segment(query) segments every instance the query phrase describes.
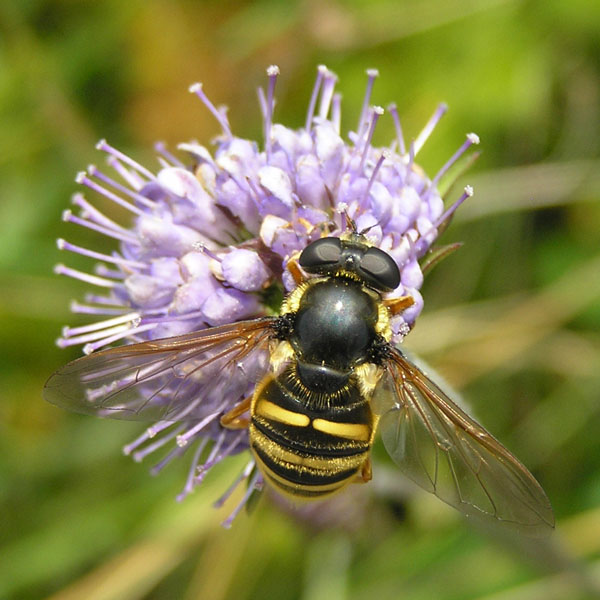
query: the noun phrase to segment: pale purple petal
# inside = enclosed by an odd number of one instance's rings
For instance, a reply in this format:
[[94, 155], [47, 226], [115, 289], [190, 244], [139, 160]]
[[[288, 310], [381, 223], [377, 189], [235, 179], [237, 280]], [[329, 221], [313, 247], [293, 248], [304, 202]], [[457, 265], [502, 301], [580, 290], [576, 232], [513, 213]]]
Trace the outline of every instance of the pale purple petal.
[[238, 249], [225, 254], [221, 263], [221, 268], [224, 279], [230, 285], [238, 290], [248, 292], [257, 291], [263, 288], [267, 282], [270, 276], [269, 270], [256, 252], [244, 249]]
[[183, 225], [177, 225], [167, 218], [158, 219], [152, 216], [145, 216], [138, 219], [137, 232], [145, 258], [166, 256], [179, 257], [193, 248], [197, 243], [201, 243], [204, 239], [198, 231]]
[[159, 278], [143, 274], [135, 274], [126, 278], [125, 285], [128, 295], [133, 306], [147, 309], [156, 308], [170, 304], [177, 288], [177, 286]]
[[260, 303], [257, 297], [247, 294], [235, 289], [231, 289], [219, 288], [206, 299], [201, 308], [207, 323], [212, 326], [219, 325], [234, 321], [242, 320], [256, 315], [261, 314]]
[[335, 189], [337, 181], [342, 169], [346, 147], [342, 139], [335, 130], [333, 125], [329, 122], [320, 122], [314, 129], [315, 152], [321, 164], [321, 174], [326, 186], [331, 190]]

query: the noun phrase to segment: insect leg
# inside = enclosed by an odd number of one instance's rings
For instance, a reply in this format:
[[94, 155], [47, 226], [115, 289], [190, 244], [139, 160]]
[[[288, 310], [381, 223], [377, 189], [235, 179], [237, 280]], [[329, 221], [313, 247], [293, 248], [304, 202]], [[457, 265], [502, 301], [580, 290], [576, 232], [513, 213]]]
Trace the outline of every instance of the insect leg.
[[393, 315], [397, 314], [408, 308], [414, 304], [414, 299], [409, 295], [396, 298], [392, 298], [384, 300], [383, 303], [390, 312]]
[[240, 417], [249, 410], [251, 403], [252, 396], [248, 396], [232, 409], [221, 417], [220, 424], [224, 427], [231, 430], [244, 429], [249, 426], [249, 417]]
[[365, 461], [360, 472], [356, 474], [355, 483], [365, 483], [369, 482], [372, 478], [372, 468], [370, 455]]
[[299, 285], [304, 281], [304, 277], [302, 273], [298, 264], [297, 260], [292, 258], [287, 262], [287, 268], [295, 282], [297, 286]]

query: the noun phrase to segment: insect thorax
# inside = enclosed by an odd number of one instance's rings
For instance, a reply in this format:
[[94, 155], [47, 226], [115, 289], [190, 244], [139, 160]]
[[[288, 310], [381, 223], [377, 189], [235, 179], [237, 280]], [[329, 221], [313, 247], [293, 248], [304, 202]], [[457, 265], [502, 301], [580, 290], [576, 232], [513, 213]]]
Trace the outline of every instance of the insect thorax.
[[327, 277], [310, 280], [298, 287], [283, 304], [282, 317], [292, 317], [293, 324], [290, 329], [288, 339], [299, 362], [331, 369], [345, 373], [369, 359], [369, 352], [378, 337], [389, 328], [387, 310], [382, 305], [380, 295], [357, 281], [344, 277]]

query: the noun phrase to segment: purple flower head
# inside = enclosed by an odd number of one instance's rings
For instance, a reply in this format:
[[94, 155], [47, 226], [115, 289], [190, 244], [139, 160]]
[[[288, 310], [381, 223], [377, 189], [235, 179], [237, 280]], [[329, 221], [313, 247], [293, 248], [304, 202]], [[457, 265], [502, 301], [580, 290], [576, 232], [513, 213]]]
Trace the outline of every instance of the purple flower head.
[[[92, 165], [76, 177], [79, 184], [130, 212], [130, 218], [119, 224], [104, 214], [80, 193], [71, 200], [76, 209], [63, 212], [63, 220], [91, 229], [112, 239], [115, 249], [109, 255], [59, 240], [58, 247], [101, 261], [92, 275], [58, 264], [55, 271], [89, 283], [99, 291], [87, 295], [84, 303], [73, 302], [72, 311], [92, 316], [91, 324], [64, 329], [58, 346], [82, 345], [86, 355], [116, 342], [138, 342], [186, 334], [205, 328], [278, 312], [282, 297], [296, 285], [286, 265], [311, 242], [325, 235], [339, 236], [351, 223], [397, 261], [402, 283], [385, 297], [413, 296], [414, 305], [392, 318], [393, 342], [398, 343], [412, 329], [424, 303], [419, 291], [424, 279], [419, 260], [429, 252], [439, 232], [462, 201], [473, 193], [467, 186], [462, 196], [446, 209], [436, 185], [448, 170], [478, 138], [472, 133], [431, 180], [415, 162], [416, 157], [447, 108], [441, 104], [418, 136], [406, 145], [395, 104], [388, 107], [393, 140], [387, 149], [371, 145], [374, 129], [383, 125], [386, 110], [370, 104], [376, 70], [369, 70], [366, 94], [356, 128], [345, 138], [340, 134], [341, 98], [335, 90], [337, 76], [321, 65], [310, 98], [304, 128], [293, 130], [274, 122], [274, 91], [279, 69], [269, 66], [267, 92], [259, 90], [265, 146], [233, 135], [224, 109], [214, 107], [198, 83], [190, 87], [214, 116], [222, 129], [213, 152], [195, 142], [180, 145], [178, 158], [158, 144], [159, 167], [154, 173], [102, 140], [96, 147], [106, 155], [110, 175]], [[174, 419], [158, 421], [123, 450], [137, 461], [161, 449], [171, 448], [152, 471], [158, 472], [174, 458], [187, 453], [192, 456], [188, 477], [179, 499], [190, 493], [212, 467], [226, 457], [248, 449], [247, 432], [224, 429], [219, 418], [251, 393], [268, 356], [260, 354], [239, 362], [226, 377], [219, 377], [218, 360], [213, 371], [202, 369], [202, 375], [188, 377], [177, 393], [190, 399]], [[252, 491], [263, 483], [251, 459], [220, 503], [244, 480], [249, 480], [246, 496], [226, 523], [230, 522]], [[166, 386], [160, 393], [166, 398], [174, 391]]]

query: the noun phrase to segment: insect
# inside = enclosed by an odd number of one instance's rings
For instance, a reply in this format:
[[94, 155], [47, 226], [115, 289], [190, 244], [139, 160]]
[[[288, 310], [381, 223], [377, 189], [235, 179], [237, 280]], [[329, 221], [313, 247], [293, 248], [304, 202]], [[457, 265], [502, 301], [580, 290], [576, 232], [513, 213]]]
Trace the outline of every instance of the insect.
[[248, 428], [250, 449], [265, 480], [277, 490], [294, 497], [318, 498], [331, 494], [351, 482], [367, 482], [371, 477], [370, 452], [378, 429], [385, 447], [402, 472], [419, 485], [467, 515], [489, 522], [502, 522], [520, 532], [539, 535], [552, 529], [555, 522], [549, 501], [535, 478], [507, 449], [463, 411], [428, 376], [391, 343], [390, 317], [413, 304], [411, 296], [384, 300], [384, 293], [397, 287], [401, 277], [394, 259], [357, 232], [348, 232], [339, 237], [325, 237], [310, 243], [288, 267], [298, 286], [285, 298], [279, 315], [233, 323], [175, 337], [150, 341], [101, 351], [69, 363], [50, 377], [45, 388], [45, 399], [64, 408], [95, 415], [144, 420], [191, 420], [202, 397], [190, 403], [189, 394], [178, 394], [184, 386], [214, 381], [213, 392], [223, 395], [240, 392], [234, 387], [241, 371], [255, 382], [254, 392], [221, 417], [221, 426], [234, 429]]

